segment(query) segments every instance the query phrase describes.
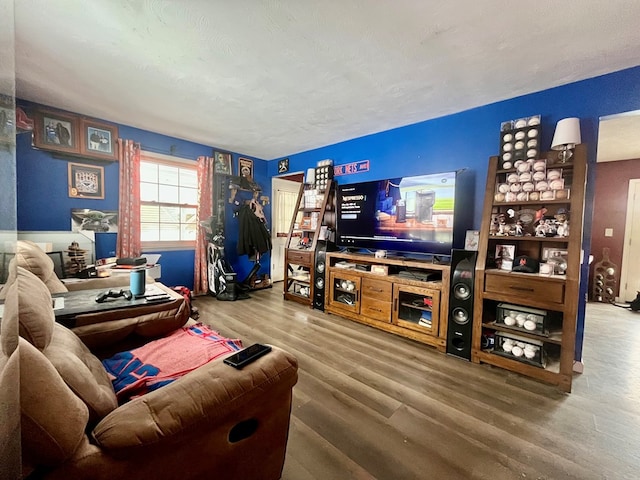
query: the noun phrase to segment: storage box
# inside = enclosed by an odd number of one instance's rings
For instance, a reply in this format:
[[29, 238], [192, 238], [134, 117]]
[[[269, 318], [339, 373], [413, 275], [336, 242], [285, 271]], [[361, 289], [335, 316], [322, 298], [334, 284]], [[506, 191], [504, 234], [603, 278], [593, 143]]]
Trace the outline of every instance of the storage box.
[[502, 325], [506, 326], [515, 330], [525, 331], [542, 335], [549, 335], [549, 315], [548, 311], [504, 303], [500, 303], [497, 307], [496, 323]]
[[547, 356], [543, 342], [512, 334], [508, 334], [503, 332], [496, 332], [495, 337], [495, 344], [493, 353], [541, 368], [545, 368], [547, 363]]

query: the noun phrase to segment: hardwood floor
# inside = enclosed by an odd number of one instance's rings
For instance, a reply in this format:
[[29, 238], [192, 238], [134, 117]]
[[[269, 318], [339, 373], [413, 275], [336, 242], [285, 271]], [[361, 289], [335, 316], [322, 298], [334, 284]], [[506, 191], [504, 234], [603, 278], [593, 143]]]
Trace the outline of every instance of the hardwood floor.
[[438, 352], [433, 348], [282, 299], [281, 285], [251, 293], [251, 299], [225, 303], [208, 296], [195, 299], [202, 320], [228, 336], [241, 338], [246, 346], [258, 341], [280, 346], [299, 358], [299, 381], [295, 388], [287, 456], [283, 476], [284, 480], [340, 479], [640, 479], [640, 372], [640, 314], [608, 305], [594, 303], [587, 306], [583, 374], [575, 376], [573, 394], [563, 394], [553, 387], [497, 368], [470, 363]]

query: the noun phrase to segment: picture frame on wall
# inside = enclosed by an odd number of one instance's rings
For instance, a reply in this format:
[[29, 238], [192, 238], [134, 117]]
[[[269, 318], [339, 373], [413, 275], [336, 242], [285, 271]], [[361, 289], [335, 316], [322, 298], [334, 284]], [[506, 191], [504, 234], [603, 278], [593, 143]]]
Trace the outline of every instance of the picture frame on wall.
[[230, 153], [216, 151], [214, 154], [214, 173], [219, 174], [232, 175], [232, 158]]
[[253, 169], [254, 167], [253, 160], [241, 157], [238, 160], [238, 172], [239, 176], [250, 179], [253, 179]]
[[71, 114], [47, 110], [36, 110], [34, 113], [33, 143], [35, 147], [45, 150], [67, 153], [80, 154], [79, 122], [79, 117]]
[[84, 157], [116, 161], [118, 160], [118, 151], [117, 147], [118, 129], [116, 125], [109, 124], [88, 119], [82, 119], [80, 125], [80, 152]]
[[69, 197], [75, 198], [94, 199], [105, 199], [104, 167], [77, 163], [68, 163], [68, 191]]

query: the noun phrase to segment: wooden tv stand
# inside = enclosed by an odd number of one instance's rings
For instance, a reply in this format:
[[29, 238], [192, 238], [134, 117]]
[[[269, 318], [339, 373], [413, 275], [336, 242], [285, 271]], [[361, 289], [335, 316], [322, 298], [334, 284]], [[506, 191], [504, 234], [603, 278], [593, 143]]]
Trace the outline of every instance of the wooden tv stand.
[[[436, 347], [441, 351], [445, 352], [446, 344], [449, 286], [450, 282], [450, 266], [431, 262], [400, 257], [376, 258], [371, 254], [360, 254], [336, 252], [329, 252], [327, 256], [325, 311]], [[372, 267], [389, 270], [387, 274], [371, 272]]]

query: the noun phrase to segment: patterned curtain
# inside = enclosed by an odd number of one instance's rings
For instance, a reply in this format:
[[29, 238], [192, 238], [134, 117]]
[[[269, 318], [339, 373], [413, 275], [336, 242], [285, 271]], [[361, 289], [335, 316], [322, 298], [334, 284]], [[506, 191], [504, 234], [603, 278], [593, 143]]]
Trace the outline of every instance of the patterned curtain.
[[197, 158], [198, 168], [198, 205], [197, 218], [198, 232], [196, 236], [196, 240], [194, 278], [194, 294], [204, 294], [208, 292], [207, 257], [207, 251], [208, 241], [204, 229], [200, 227], [200, 222], [209, 219], [213, 213], [213, 176], [214, 170], [212, 157], [201, 156]]
[[119, 181], [119, 207], [118, 230], [116, 252], [118, 258], [139, 257], [142, 252], [141, 246], [140, 213], [140, 144], [136, 143], [131, 140], [118, 139], [118, 144], [120, 164]]

